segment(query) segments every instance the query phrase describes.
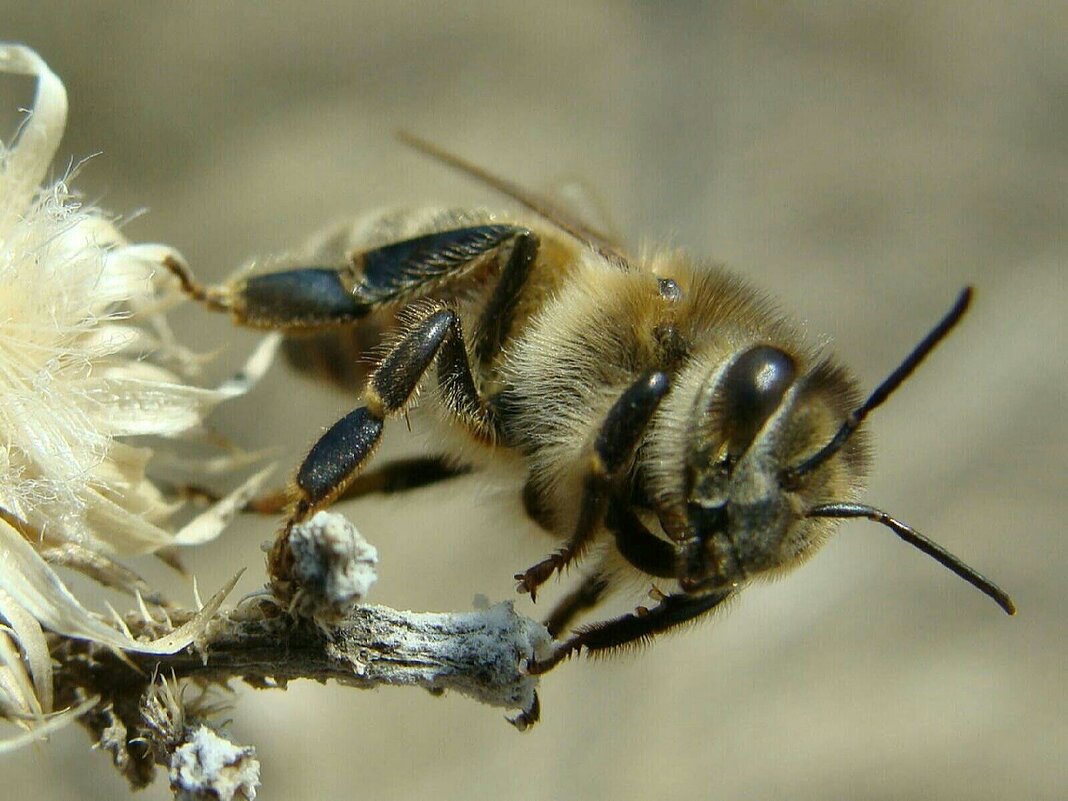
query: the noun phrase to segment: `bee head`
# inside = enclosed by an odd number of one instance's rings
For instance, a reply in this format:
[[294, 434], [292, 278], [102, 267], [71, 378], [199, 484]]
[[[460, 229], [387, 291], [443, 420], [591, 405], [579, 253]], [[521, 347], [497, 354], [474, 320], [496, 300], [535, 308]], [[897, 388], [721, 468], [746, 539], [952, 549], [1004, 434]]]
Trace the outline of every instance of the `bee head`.
[[880, 510], [853, 502], [866, 472], [866, 451], [858, 429], [869, 413], [883, 403], [960, 320], [970, 303], [972, 291], [966, 288], [946, 315], [862, 404], [858, 405], [855, 387], [844, 371], [825, 361], [808, 368], [782, 346], [757, 343], [742, 348], [699, 382], [691, 412], [681, 509], [663, 516], [666, 531], [677, 543], [676, 576], [685, 592], [698, 593], [734, 588], [754, 576], [790, 567], [808, 557], [827, 538], [838, 519], [865, 518], [881, 524], [992, 598], [1009, 614], [1016, 613], [1012, 601], [1003, 590], [924, 535]]
[[704, 379], [695, 399], [686, 466], [684, 520], [678, 550], [677, 577], [687, 592], [729, 588], [767, 571], [788, 567], [809, 554], [831, 528], [828, 521], [808, 518], [805, 510], [826, 502], [852, 500], [860, 489], [866, 465], [863, 444], [858, 436], [799, 480], [792, 480], [788, 472], [827, 443], [855, 405], [856, 392], [843, 371], [824, 361], [807, 370], [802, 358], [775, 344], [755, 343], [740, 349]]

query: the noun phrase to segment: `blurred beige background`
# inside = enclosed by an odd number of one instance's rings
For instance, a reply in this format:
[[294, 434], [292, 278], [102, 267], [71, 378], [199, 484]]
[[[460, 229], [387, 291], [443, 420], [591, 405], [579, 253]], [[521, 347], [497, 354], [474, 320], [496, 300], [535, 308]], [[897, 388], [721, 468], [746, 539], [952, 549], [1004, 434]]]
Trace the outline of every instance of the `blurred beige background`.
[[[127, 227], [132, 238], [176, 244], [203, 276], [219, 279], [245, 261], [291, 247], [331, 219], [386, 205], [497, 203], [495, 196], [398, 146], [391, 131], [409, 128], [537, 189], [577, 178], [595, 189], [632, 245], [667, 241], [723, 261], [774, 292], [818, 337], [828, 335], [868, 388], [880, 379], [944, 310], [962, 284], [975, 283], [978, 302], [960, 330], [871, 422], [877, 457], [868, 498], [925, 531], [1012, 591], [1021, 613], [1011, 620], [981, 595], [871, 523], [849, 525], [816, 559], [783, 582], [749, 589], [728, 614], [636, 655], [602, 663], [573, 661], [542, 680], [543, 723], [527, 736], [515, 734], [492, 708], [404, 689], [367, 693], [305, 683], [282, 693], [236, 688], [233, 734], [260, 749], [265, 799], [419, 798], [1056, 799], [1068, 797], [1065, 608], [1066, 544], [1065, 304], [1068, 299], [1068, 14], [1063, 3], [831, 2], [805, 3], [568, 2], [267, 4], [1, 3], [0, 36], [34, 45], [68, 84], [72, 111], [63, 156], [97, 153], [77, 181], [84, 193], [120, 213], [148, 210]], [[468, 479], [399, 500], [369, 502], [346, 510], [379, 548], [383, 562], [375, 601], [415, 609], [467, 609], [475, 594], [512, 598], [511, 574], [545, 553], [547, 545], [514, 516], [515, 503]], [[352, 400], [300, 381], [280, 366], [251, 399], [218, 418], [217, 425], [247, 447], [277, 444], [284, 471]], [[127, 791], [102, 754], [89, 752], [83, 732], [69, 729], [44, 748], [0, 760], [0, 783], [7, 798], [116, 799]], [[254, 589], [272, 523], [253, 520], [188, 559], [204, 588], [249, 565], [242, 589]], [[255, 339], [189, 307], [175, 321], [198, 348], [229, 345], [213, 371], [223, 376]], [[3, 80], [3, 108], [30, 101], [29, 82]], [[402, 425], [392, 426], [390, 449], [414, 448]], [[141, 797], [169, 798], [160, 781]], [[180, 595], [179, 579], [158, 572]]]

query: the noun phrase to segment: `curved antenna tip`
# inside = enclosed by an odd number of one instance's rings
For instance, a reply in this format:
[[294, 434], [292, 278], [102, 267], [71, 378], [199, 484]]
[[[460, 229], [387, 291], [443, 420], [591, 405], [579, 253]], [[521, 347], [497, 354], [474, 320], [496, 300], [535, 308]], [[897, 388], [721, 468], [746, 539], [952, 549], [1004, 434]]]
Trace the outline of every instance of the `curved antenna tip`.
[[891, 530], [901, 539], [927, 555], [989, 597], [1011, 617], [1017, 613], [1015, 604], [1007, 593], [990, 580], [920, 532], [880, 510], [867, 505], [850, 503], [832, 503], [813, 507], [806, 512], [805, 517], [821, 517], [843, 519], [864, 518], [880, 524]]

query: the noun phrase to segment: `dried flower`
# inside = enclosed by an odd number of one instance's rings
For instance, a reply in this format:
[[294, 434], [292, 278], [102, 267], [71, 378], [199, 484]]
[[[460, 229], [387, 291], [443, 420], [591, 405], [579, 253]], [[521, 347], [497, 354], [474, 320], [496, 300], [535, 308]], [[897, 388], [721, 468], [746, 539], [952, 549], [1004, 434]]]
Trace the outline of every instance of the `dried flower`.
[[167, 546], [195, 544], [214, 537], [257, 484], [262, 474], [177, 532], [169, 523], [181, 504], [165, 496], [148, 475], [153, 448], [128, 439], [147, 435], [171, 440], [196, 430], [214, 404], [244, 393], [268, 366], [277, 340], [266, 340], [238, 379], [212, 390], [187, 384], [189, 355], [175, 344], [160, 311], [165, 301], [163, 260], [182, 257], [168, 246], [128, 244], [109, 215], [82, 203], [66, 184], [69, 177], [43, 184], [65, 127], [67, 103], [64, 85], [35, 52], [23, 46], [0, 43], [0, 72], [37, 77], [34, 107], [10, 145], [0, 142], [0, 715], [40, 734], [81, 711], [74, 708], [52, 721], [52, 666], [45, 631], [99, 642], [116, 649], [171, 653], [190, 644], [223, 598], [218, 594], [194, 621], [152, 642], [135, 641], [121, 625], [89, 612], [65, 586], [50, 564], [63, 564], [136, 594], [146, 589], [135, 574], [112, 561], [117, 556], [151, 553]]

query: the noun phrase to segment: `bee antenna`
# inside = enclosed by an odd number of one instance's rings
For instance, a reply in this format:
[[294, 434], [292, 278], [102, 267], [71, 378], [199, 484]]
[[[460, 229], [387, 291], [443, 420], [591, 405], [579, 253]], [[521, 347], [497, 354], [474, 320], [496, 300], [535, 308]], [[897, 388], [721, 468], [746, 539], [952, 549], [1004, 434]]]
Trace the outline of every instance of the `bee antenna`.
[[815, 454], [799, 464], [784, 471], [782, 480], [785, 485], [795, 484], [798, 478], [816, 469], [842, 448], [872, 410], [879, 406], [906, 380], [926, 357], [958, 323], [968, 308], [973, 296], [973, 288], [969, 286], [963, 289], [951, 309], [902, 362], [871, 394], [862, 405], [850, 413], [833, 438]]
[[906, 524], [895, 519], [885, 512], [866, 505], [847, 503], [835, 503], [816, 506], [806, 512], [805, 517], [820, 517], [844, 519], [853, 518], [864, 518], [883, 525], [890, 529], [903, 540], [929, 556], [961, 578], [971, 584], [993, 600], [1009, 615], [1015, 615], [1016, 607], [1007, 593], [995, 584], [936, 543]]
[[602, 233], [577, 220], [544, 198], [537, 196], [473, 163], [427, 140], [403, 130], [396, 133], [397, 138], [404, 144], [477, 180], [516, 202], [581, 242], [593, 248], [606, 258], [625, 266], [629, 263], [623, 253]]

